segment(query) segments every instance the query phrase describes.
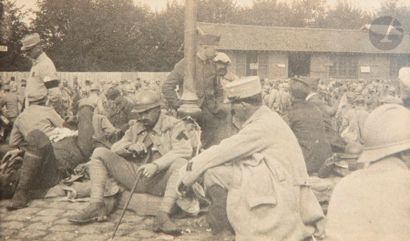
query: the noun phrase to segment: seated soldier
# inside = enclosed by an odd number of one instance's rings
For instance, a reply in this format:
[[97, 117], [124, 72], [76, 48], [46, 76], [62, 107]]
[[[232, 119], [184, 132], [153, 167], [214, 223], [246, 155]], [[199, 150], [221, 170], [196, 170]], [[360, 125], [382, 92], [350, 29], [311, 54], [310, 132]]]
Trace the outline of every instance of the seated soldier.
[[103, 104], [103, 111], [99, 110], [108, 118], [108, 120], [112, 123], [115, 128], [121, 129], [124, 133], [129, 127], [128, 123], [130, 118], [131, 111], [133, 104], [127, 100], [123, 95], [122, 97], [120, 90], [115, 87], [112, 87], [107, 90], [106, 95], [107, 100]]
[[310, 91], [309, 88], [309, 82], [307, 78], [301, 77], [291, 79], [290, 90], [293, 100], [292, 106], [288, 114], [289, 125], [295, 135], [302, 150], [306, 164], [308, 173], [310, 175], [316, 174], [326, 159], [332, 155], [331, 147], [328, 141], [325, 131], [325, 122], [319, 109], [312, 103], [305, 100]]
[[154, 227], [156, 231], [173, 234], [180, 232], [169, 216], [177, 198], [175, 190], [178, 176], [177, 171], [187, 163], [186, 159], [192, 157], [192, 146], [185, 132], [185, 126], [183, 122], [162, 113], [160, 106], [160, 93], [147, 90], [137, 94], [135, 106], [133, 112], [138, 113], [138, 119], [126, 132], [123, 138], [112, 146], [110, 150], [106, 148], [97, 148], [92, 155], [90, 165], [91, 192], [90, 205], [68, 219], [73, 223], [85, 223], [93, 221], [103, 221], [107, 215], [103, 200], [104, 187], [109, 175], [130, 191], [138, 175], [142, 175], [136, 189], [136, 193], [146, 193], [157, 196], [163, 196], [162, 204], [155, 220]]
[[[6, 153], [4, 159], [8, 160], [12, 160], [19, 156], [23, 156], [23, 161], [18, 177], [19, 177], [11, 203], [7, 208], [12, 210], [26, 207], [29, 201], [34, 197], [40, 197], [44, 195], [49, 188], [55, 185], [79, 164], [87, 160], [92, 151], [92, 139], [93, 130], [91, 126], [92, 109], [89, 105], [80, 107], [78, 129], [79, 135], [77, 136], [71, 131], [63, 127], [64, 121], [52, 107], [45, 106], [48, 97], [39, 95], [34, 96], [28, 95], [29, 106], [17, 117], [11, 132], [9, 144], [12, 149]], [[40, 192], [32, 192], [36, 190]]]
[[[322, 236], [324, 216], [318, 202], [306, 182], [308, 177], [302, 151], [294, 135], [291, 130], [279, 115], [263, 105], [261, 85], [258, 77], [250, 77], [233, 82], [225, 87], [229, 98], [232, 102], [232, 106], [234, 122], [240, 129], [238, 133], [224, 140], [220, 144], [211, 147], [192, 159], [185, 174], [181, 173], [182, 179], [177, 189], [183, 194], [189, 191], [189, 187], [203, 174], [205, 188], [212, 201], [209, 211], [226, 204], [226, 210], [220, 210], [218, 217], [220, 223], [227, 216], [235, 232], [237, 241], [260, 240], [308, 240], [313, 234]], [[219, 199], [227, 191], [227, 200], [223, 203]]]
[[378, 241], [389, 240], [402, 241], [409, 240], [410, 234], [410, 189], [410, 173], [408, 169], [410, 165], [410, 112], [402, 106], [395, 104], [386, 104], [375, 109], [366, 120], [363, 132], [364, 149], [357, 163], [364, 163], [364, 168], [356, 171], [343, 178], [336, 186], [330, 201], [327, 218], [326, 234], [329, 241], [348, 240], [369, 240]]

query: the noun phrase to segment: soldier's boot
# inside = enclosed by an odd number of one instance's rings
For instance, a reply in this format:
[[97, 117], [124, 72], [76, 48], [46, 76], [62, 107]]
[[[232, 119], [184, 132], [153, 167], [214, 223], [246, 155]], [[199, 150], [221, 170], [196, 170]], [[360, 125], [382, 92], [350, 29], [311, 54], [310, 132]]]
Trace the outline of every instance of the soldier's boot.
[[154, 220], [153, 228], [154, 232], [162, 232], [166, 234], [175, 235], [180, 235], [182, 231], [170, 218], [167, 212], [159, 211]]
[[41, 158], [34, 154], [26, 153], [20, 171], [19, 180], [14, 194], [9, 205], [6, 208], [10, 211], [27, 207], [29, 202], [31, 199], [31, 191], [37, 175], [39, 174], [42, 164]]
[[207, 193], [211, 201], [206, 218], [209, 225], [211, 229], [213, 234], [216, 235], [228, 232], [233, 233], [233, 228], [232, 228], [228, 219], [226, 209], [227, 191], [223, 188], [218, 185], [213, 185], [207, 189]]
[[106, 220], [107, 220], [107, 211], [104, 202], [98, 202], [94, 203], [90, 203], [85, 209], [79, 211], [78, 213], [67, 218], [71, 222], [79, 224], [83, 224], [97, 221], [98, 222], [102, 222]]

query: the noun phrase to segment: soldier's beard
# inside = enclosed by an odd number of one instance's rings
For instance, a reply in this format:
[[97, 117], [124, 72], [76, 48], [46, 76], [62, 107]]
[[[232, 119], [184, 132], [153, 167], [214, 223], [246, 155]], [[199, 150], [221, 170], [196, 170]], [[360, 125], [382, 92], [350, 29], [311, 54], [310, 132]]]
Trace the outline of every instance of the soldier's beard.
[[218, 69], [217, 72], [219, 76], [225, 76], [227, 74], [227, 70], [223, 68], [222, 69]]

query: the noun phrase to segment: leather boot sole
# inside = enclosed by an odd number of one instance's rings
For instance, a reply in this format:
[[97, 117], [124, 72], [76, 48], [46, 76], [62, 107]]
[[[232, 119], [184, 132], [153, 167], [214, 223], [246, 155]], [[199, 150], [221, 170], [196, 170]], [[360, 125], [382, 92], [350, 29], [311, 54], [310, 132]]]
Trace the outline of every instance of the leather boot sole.
[[26, 204], [24, 205], [19, 205], [15, 206], [11, 205], [6, 207], [7, 210], [9, 211], [13, 211], [24, 208], [28, 207], [28, 205]]
[[68, 218], [68, 222], [69, 221], [73, 223], [80, 224], [85, 224], [93, 222], [103, 222], [107, 220], [109, 218], [106, 216], [97, 216], [99, 217], [94, 217], [87, 219], [85, 219], [81, 220], [72, 218]]

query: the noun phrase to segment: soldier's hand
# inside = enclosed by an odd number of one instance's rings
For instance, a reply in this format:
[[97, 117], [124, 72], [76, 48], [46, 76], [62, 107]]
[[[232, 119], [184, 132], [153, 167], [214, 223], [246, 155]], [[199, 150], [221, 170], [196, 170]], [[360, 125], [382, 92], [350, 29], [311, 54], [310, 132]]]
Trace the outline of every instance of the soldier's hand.
[[147, 153], [147, 149], [145, 145], [141, 142], [136, 142], [138, 143], [135, 143], [131, 145], [127, 148], [128, 150], [129, 151], [133, 153], [139, 154], [143, 153]]
[[15, 149], [8, 151], [3, 158], [3, 160], [11, 160], [16, 158], [16, 157], [20, 155], [25, 151], [18, 149]]
[[150, 163], [149, 164], [145, 164], [140, 167], [139, 167], [137, 172], [141, 172], [141, 174], [145, 177], [149, 178], [153, 175], [158, 171], [158, 166], [156, 164]]

